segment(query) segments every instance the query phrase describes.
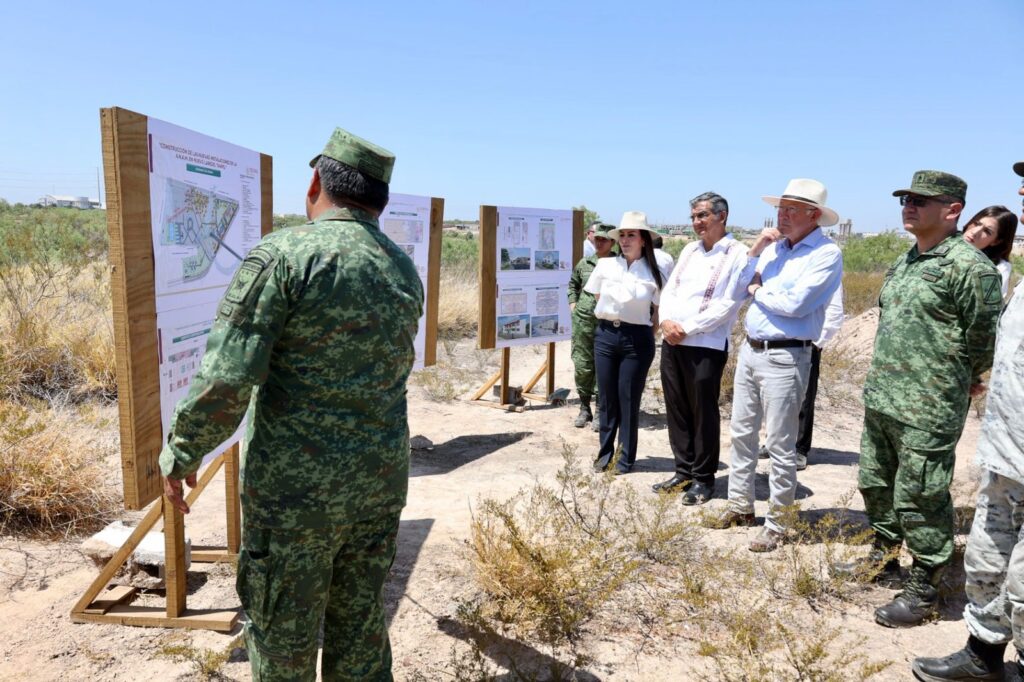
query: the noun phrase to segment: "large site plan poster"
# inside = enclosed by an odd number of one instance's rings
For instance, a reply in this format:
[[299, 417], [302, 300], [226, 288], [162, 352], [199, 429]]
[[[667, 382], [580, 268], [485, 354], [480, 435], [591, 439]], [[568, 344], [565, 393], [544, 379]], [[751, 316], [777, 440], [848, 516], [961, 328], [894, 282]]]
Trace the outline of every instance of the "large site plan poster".
[[[388, 237], [405, 251], [413, 261], [421, 280], [426, 301], [429, 284], [428, 278], [430, 241], [429, 237], [431, 202], [430, 197], [391, 193], [389, 198], [389, 202], [379, 219], [380, 228]], [[414, 369], [424, 368], [427, 330], [427, 305], [420, 318], [417, 336], [415, 342], [415, 358]]]
[[571, 318], [567, 299], [568, 285], [572, 270], [573, 238], [572, 211], [501, 207], [497, 208], [496, 268], [497, 295], [496, 318], [496, 348], [567, 340], [571, 338]]
[[[148, 123], [149, 171], [160, 384], [161, 422], [166, 437], [176, 403], [187, 395], [193, 377], [198, 369], [216, 313], [217, 305], [246, 253], [261, 240], [261, 201], [260, 154], [150, 117]], [[236, 434], [208, 455], [215, 456], [238, 439], [242, 426]]]

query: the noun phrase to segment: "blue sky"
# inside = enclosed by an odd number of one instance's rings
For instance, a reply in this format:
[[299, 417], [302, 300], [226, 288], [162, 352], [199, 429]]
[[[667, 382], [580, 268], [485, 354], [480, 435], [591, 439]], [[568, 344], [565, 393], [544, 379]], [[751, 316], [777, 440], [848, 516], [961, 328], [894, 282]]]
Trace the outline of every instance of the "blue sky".
[[935, 168], [960, 174], [969, 184], [967, 214], [995, 202], [1020, 207], [1011, 163], [1024, 159], [1024, 6], [1020, 0], [847, 1], [565, 2], [347, 2], [7, 3], [0, 15], [6, 37], [0, 44], [4, 72], [0, 127], [0, 198], [29, 202], [46, 193], [95, 195], [100, 153], [99, 108], [118, 105], [274, 156], [274, 212], [301, 212], [310, 174], [307, 163], [338, 124], [393, 151], [398, 156], [392, 191], [445, 197], [447, 218], [473, 219], [480, 204], [559, 208], [585, 204], [615, 223], [625, 210], [645, 210], [656, 223], [688, 221], [688, 198], [709, 189], [729, 198], [732, 224], [758, 227], [772, 212], [759, 196], [781, 193], [790, 177], [814, 177], [829, 186], [829, 203], [860, 232], [899, 227], [899, 206], [890, 191], [905, 186], [916, 169]]

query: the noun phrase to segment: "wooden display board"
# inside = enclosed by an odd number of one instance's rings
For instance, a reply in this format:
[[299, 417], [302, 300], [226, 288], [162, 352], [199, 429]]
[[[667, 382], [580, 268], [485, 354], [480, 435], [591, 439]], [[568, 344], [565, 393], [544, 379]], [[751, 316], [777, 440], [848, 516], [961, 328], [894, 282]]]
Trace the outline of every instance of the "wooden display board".
[[[494, 349], [497, 344], [497, 306], [499, 293], [497, 288], [498, 206], [482, 205], [480, 209], [479, 234], [479, 269], [478, 273], [479, 293], [478, 343], [479, 349]], [[506, 409], [515, 409], [515, 401], [510, 394], [509, 379], [511, 363], [511, 348], [505, 346], [502, 350], [501, 366], [469, 400], [476, 403]], [[547, 342], [546, 360], [524, 386], [520, 395], [526, 398], [547, 402], [555, 391], [554, 377], [555, 367], [555, 342]], [[585, 229], [583, 211], [572, 210], [572, 268], [582, 258]], [[499, 399], [497, 403], [482, 400], [485, 394], [500, 381]], [[545, 375], [547, 392], [543, 395], [530, 393], [536, 385]]]
[[[106, 194], [114, 326], [125, 508], [136, 511], [159, 499], [71, 611], [73, 622], [107, 622], [135, 625], [231, 630], [237, 622], [238, 610], [187, 611], [183, 515], [165, 501], [158, 459], [164, 440], [161, 418], [155, 263], [150, 188], [151, 158], [148, 116], [117, 107], [101, 109], [100, 115]], [[134, 590], [117, 588], [100, 593], [146, 534], [162, 517], [164, 522], [166, 610], [125, 605]], [[240, 545], [240, 510], [238, 490], [239, 452], [236, 443], [207, 466], [196, 488], [187, 495], [190, 506], [221, 467], [225, 469], [227, 548], [194, 548], [193, 561], [235, 561]], [[272, 157], [259, 153], [261, 235], [272, 231]]]

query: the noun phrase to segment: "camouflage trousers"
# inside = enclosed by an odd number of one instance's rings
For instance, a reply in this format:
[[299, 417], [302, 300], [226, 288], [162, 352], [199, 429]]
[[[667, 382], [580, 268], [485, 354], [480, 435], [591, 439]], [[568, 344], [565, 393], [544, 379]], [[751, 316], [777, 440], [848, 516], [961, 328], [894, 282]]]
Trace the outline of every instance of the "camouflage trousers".
[[581, 401], [589, 403], [597, 391], [597, 381], [594, 357], [594, 342], [596, 329], [598, 321], [591, 313], [582, 313], [574, 311], [572, 318], [571, 357], [574, 367], [575, 381], [577, 390]]
[[979, 639], [992, 644], [1000, 644], [1012, 640], [1018, 650], [1024, 650], [1024, 531], [1024, 484], [983, 468], [975, 515], [964, 559], [966, 575], [966, 591], [969, 601], [965, 608], [964, 615], [969, 632]]
[[952, 479], [956, 444], [961, 433], [938, 433], [914, 428], [872, 409], [866, 409], [861, 443], [859, 485], [871, 526], [881, 541], [897, 546], [905, 541], [909, 551], [920, 564], [929, 568], [943, 566], [951, 560], [953, 549], [953, 505], [949, 490]]
[[399, 513], [390, 514], [348, 526], [308, 529], [285, 529], [244, 526], [236, 587], [248, 619], [244, 633], [254, 682], [316, 680], [318, 633], [323, 622], [322, 680], [391, 680], [392, 658], [383, 605], [383, 587], [395, 555]]

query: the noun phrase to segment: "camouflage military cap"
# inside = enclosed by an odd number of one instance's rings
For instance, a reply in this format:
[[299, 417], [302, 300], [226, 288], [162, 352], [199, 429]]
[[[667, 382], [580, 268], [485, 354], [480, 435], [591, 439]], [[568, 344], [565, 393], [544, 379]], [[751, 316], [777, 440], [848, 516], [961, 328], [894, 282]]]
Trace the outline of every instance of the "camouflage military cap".
[[967, 183], [959, 177], [945, 172], [929, 170], [923, 170], [915, 172], [910, 188], [893, 191], [893, 196], [912, 194], [929, 197], [943, 195], [955, 198], [962, 202], [966, 200]]
[[310, 166], [314, 167], [321, 156], [326, 156], [356, 169], [367, 176], [389, 184], [396, 156], [387, 150], [353, 134], [339, 127], [334, 130], [323, 151], [310, 161]]
[[613, 238], [609, 234], [610, 231], [615, 229], [615, 226], [608, 224], [600, 223], [596, 223], [591, 226], [594, 231], [594, 236], [609, 239]]
[[1015, 173], [1024, 178], [1024, 161], [1020, 161], [1013, 165], [1013, 169]]

